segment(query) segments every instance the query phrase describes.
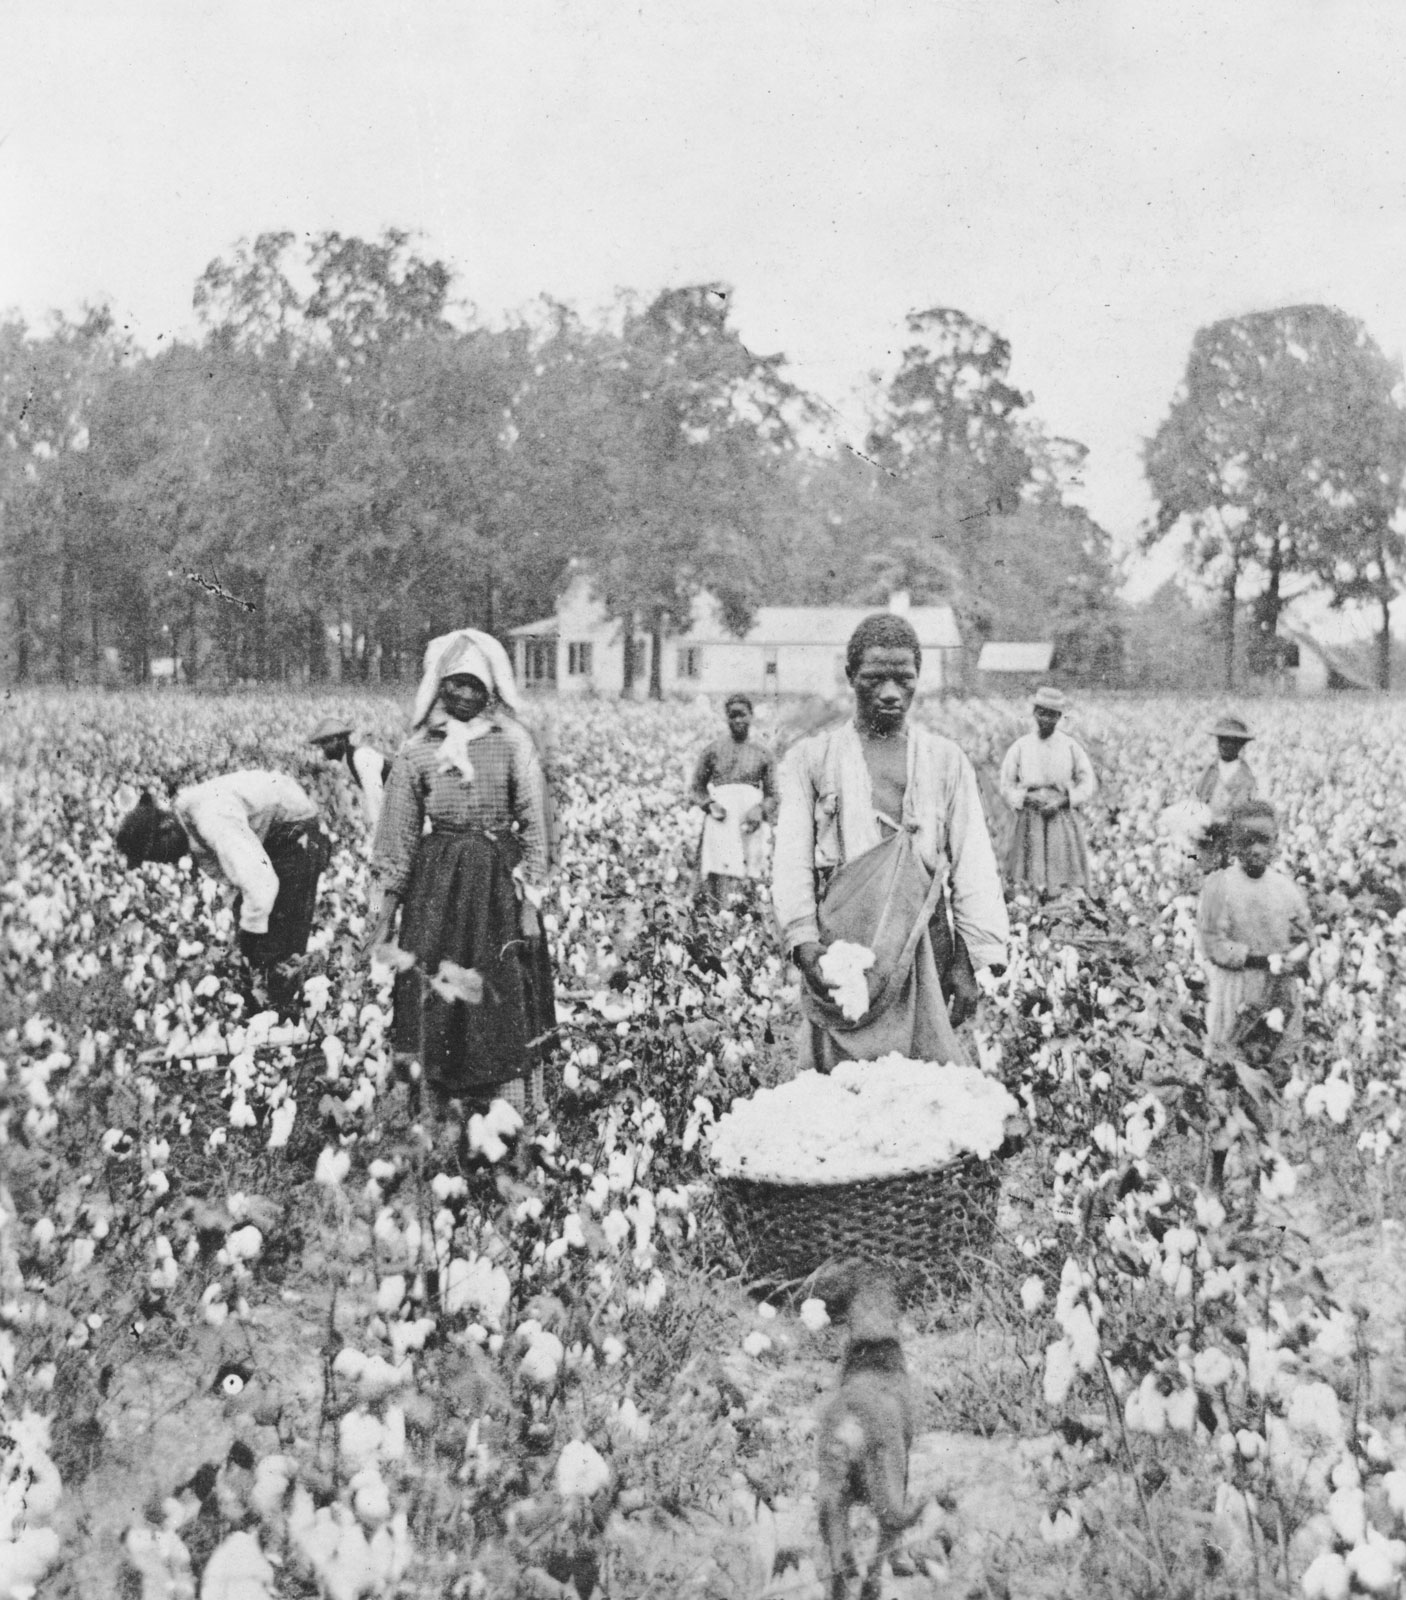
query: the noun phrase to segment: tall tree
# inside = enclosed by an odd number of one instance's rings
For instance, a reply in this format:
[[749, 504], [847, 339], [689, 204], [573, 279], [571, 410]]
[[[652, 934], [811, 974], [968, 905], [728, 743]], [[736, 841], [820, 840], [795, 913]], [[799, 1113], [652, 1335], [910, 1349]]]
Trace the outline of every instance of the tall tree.
[[712, 284], [665, 290], [646, 306], [625, 304], [619, 334], [593, 340], [589, 377], [597, 399], [581, 420], [591, 429], [599, 466], [585, 507], [587, 562], [610, 613], [622, 620], [626, 642], [627, 693], [636, 669], [633, 644], [637, 624], [651, 635], [650, 693], [660, 696], [662, 643], [667, 624], [686, 625], [692, 600], [705, 587], [718, 597], [730, 627], [745, 629], [766, 572], [757, 510], [795, 447], [795, 420], [803, 405], [801, 394], [782, 376], [783, 357], [753, 355], [727, 323], [729, 292]]
[[[1196, 332], [1183, 381], [1168, 415], [1144, 449], [1145, 468], [1158, 506], [1149, 544], [1180, 525], [1191, 531], [1190, 563], [1221, 587], [1227, 620], [1226, 663], [1234, 661], [1234, 622], [1241, 579], [1256, 583], [1251, 669], [1270, 671], [1281, 659], [1277, 629], [1291, 575], [1319, 579], [1343, 552], [1345, 523], [1364, 529], [1386, 526], [1400, 494], [1400, 465], [1390, 460], [1390, 387], [1380, 384], [1380, 356], [1359, 322], [1333, 307], [1306, 304], [1226, 319]], [[1383, 568], [1372, 592], [1391, 586]], [[1360, 580], [1362, 563], [1347, 561]]]

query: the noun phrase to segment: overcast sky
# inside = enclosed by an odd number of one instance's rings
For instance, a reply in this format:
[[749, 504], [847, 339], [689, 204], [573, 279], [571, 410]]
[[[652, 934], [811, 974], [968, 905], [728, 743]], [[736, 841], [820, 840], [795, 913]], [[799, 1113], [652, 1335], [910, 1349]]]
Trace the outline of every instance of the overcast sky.
[[730, 0], [242, 0], [6, 0], [0, 60], [0, 305], [32, 320], [105, 298], [142, 344], [192, 331], [191, 286], [209, 260], [264, 229], [413, 230], [458, 272], [458, 290], [492, 318], [548, 292], [590, 312], [615, 290], [719, 279], [733, 285], [736, 326], [753, 348], [790, 357], [793, 376], [857, 421], [856, 385], [899, 347], [908, 309], [953, 305], [995, 327], [1013, 343], [1013, 375], [1050, 429], [1087, 443], [1086, 504], [1122, 540], [1149, 511], [1137, 452], [1166, 409], [1197, 326], [1232, 313], [1313, 298], [1357, 314], [1392, 354], [1406, 335], [1406, 8], [1400, 0]]

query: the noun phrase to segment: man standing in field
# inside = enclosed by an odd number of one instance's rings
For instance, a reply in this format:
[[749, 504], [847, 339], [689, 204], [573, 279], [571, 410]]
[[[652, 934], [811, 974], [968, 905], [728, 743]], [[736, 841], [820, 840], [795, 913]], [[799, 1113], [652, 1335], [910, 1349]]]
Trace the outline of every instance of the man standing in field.
[[[905, 618], [879, 613], [861, 622], [847, 645], [846, 674], [855, 694], [854, 720], [797, 742], [782, 761], [772, 899], [784, 944], [803, 975], [801, 1067], [828, 1070], [840, 1059], [872, 1060], [893, 1051], [915, 1059], [964, 1062], [967, 1055], [954, 1030], [976, 1010], [975, 969], [1004, 970], [1010, 926], [972, 763], [953, 742], [908, 722], [922, 658], [918, 636]], [[866, 966], [867, 1009], [835, 1003], [840, 968], [848, 958]]]
[[700, 898], [718, 906], [743, 887], [746, 881], [762, 876], [765, 851], [763, 824], [774, 821], [777, 803], [775, 761], [770, 751], [749, 737], [755, 708], [746, 693], [734, 693], [724, 702], [729, 733], [706, 747], [696, 765], [690, 796], [706, 813], [700, 849]]
[[1243, 750], [1253, 736], [1245, 721], [1235, 714], [1220, 717], [1210, 731], [1217, 743], [1218, 759], [1211, 762], [1203, 772], [1195, 788], [1195, 799], [1209, 808], [1209, 821], [1198, 848], [1198, 861], [1203, 874], [1227, 868], [1231, 860], [1231, 816], [1238, 806], [1256, 797], [1257, 786], [1254, 774], [1243, 758]]
[[188, 854], [205, 871], [231, 884], [237, 891], [238, 947], [251, 972], [250, 999], [287, 1011], [301, 992], [303, 958], [311, 933], [319, 880], [332, 850], [311, 799], [290, 776], [268, 771], [244, 769], [180, 790], [170, 811], [160, 808], [146, 791], [117, 830], [116, 843], [131, 869], [145, 862], [175, 864]]
[[360, 795], [368, 835], [374, 835], [381, 810], [385, 782], [391, 766], [390, 759], [366, 743], [355, 739], [351, 723], [347, 719], [332, 715], [321, 719], [308, 741], [318, 748], [327, 763], [345, 765]]

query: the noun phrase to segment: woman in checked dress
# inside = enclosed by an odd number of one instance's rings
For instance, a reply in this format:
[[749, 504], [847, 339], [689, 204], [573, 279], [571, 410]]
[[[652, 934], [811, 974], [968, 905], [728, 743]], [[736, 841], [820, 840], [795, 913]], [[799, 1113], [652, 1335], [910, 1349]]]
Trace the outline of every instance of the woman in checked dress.
[[[532, 735], [511, 713], [518, 699], [506, 653], [492, 636], [465, 629], [432, 642], [414, 712], [415, 731], [392, 765], [372, 851], [373, 892], [368, 946], [387, 943], [399, 914], [398, 944], [417, 964], [396, 974], [393, 1037], [397, 1057], [417, 1059], [437, 1104], [460, 1098], [477, 1106], [502, 1097], [521, 1111], [544, 1110], [542, 1061], [544, 1041], [556, 1024], [550, 959], [538, 914], [549, 870], [546, 786]], [[441, 975], [441, 963], [451, 964], [448, 982]]]

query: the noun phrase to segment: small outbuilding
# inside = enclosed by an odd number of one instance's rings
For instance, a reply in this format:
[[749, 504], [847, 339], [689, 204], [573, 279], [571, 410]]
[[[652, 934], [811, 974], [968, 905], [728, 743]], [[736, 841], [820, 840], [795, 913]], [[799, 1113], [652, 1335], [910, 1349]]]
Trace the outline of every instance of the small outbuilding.
[[1012, 642], [987, 642], [981, 648], [977, 663], [978, 686], [989, 692], [1018, 694], [1032, 690], [1048, 677], [1054, 664], [1055, 646], [1052, 641]]

